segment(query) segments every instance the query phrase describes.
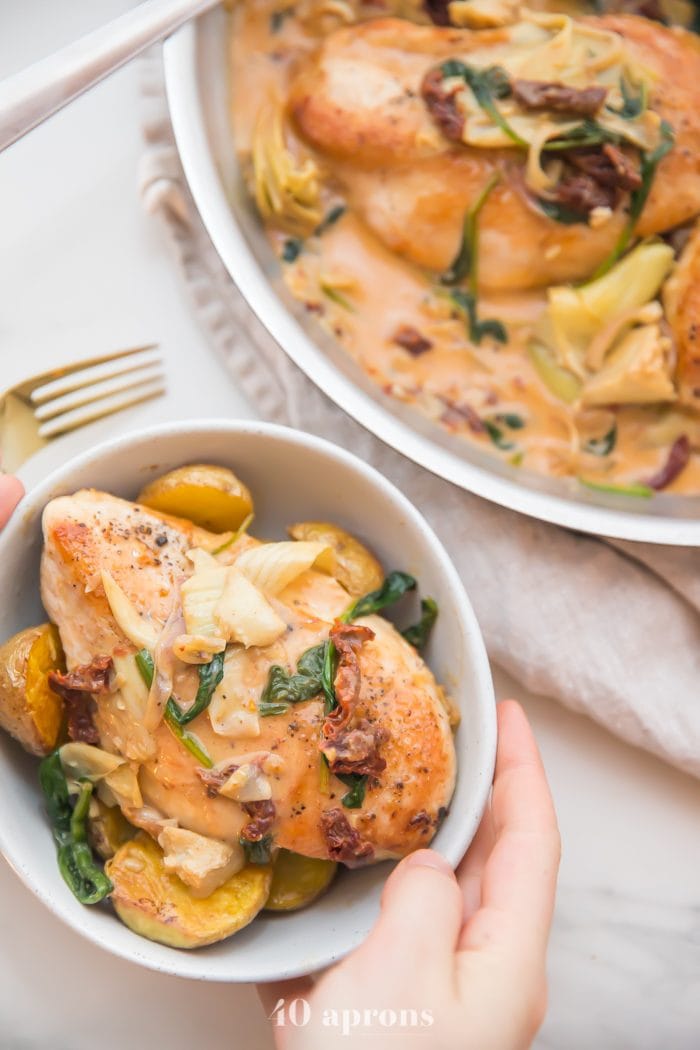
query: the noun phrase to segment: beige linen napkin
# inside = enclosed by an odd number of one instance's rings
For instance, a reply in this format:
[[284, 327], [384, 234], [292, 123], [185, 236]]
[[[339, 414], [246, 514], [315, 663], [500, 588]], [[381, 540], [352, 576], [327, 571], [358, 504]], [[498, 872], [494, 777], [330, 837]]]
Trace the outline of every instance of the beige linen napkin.
[[143, 64], [146, 148], [140, 184], [146, 208], [162, 217], [165, 231], [204, 330], [244, 393], [263, 418], [323, 435], [372, 463], [404, 491], [429, 520], [456, 563], [479, 618], [490, 657], [532, 691], [556, 698], [574, 711], [584, 712], [627, 742], [642, 747], [700, 777], [700, 551], [600, 541], [532, 520], [473, 496], [428, 473], [378, 441], [331, 403], [284, 354], [251, 312], [227, 274], [196, 212], [177, 156], [163, 92], [160, 59], [151, 54]]

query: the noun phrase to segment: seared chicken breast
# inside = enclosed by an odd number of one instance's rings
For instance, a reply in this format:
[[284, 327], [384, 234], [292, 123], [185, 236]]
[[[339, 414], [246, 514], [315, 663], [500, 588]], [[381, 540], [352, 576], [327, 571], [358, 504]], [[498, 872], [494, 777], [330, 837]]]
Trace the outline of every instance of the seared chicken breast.
[[[594, 225], [555, 222], [535, 206], [523, 186], [523, 161], [517, 150], [476, 148], [446, 139], [432, 117], [421, 90], [427, 73], [447, 58], [469, 62], [471, 55], [479, 67], [498, 61], [512, 28], [478, 31], [416, 25], [395, 18], [357, 23], [329, 34], [293, 80], [289, 95], [290, 112], [302, 137], [314, 148], [341, 183], [352, 207], [390, 250], [431, 271], [445, 271], [458, 252], [465, 214], [497, 170], [501, 179], [480, 211], [480, 283], [490, 289], [523, 289], [585, 278], [609, 255], [625, 224], [630, 198], [624, 197], [608, 220]], [[627, 14], [585, 19], [583, 25], [618, 33], [625, 60], [646, 71], [652, 82], [648, 106], [674, 129], [675, 145], [658, 167], [653, 187], [635, 231], [640, 237], [664, 231], [687, 221], [700, 212], [700, 115], [695, 98], [700, 77], [700, 49], [696, 35]]]
[[[448, 715], [442, 693], [420, 656], [387, 621], [372, 615], [350, 629], [363, 635], [356, 651], [360, 687], [352, 719], [359, 731], [372, 732], [383, 758], [369, 782], [362, 808], [348, 809], [339, 804], [348, 787], [322, 767], [325, 715], [322, 699], [315, 697], [271, 717], [256, 717], [257, 707], [273, 664], [293, 672], [301, 653], [328, 638], [334, 619], [348, 607], [348, 593], [332, 578], [308, 569], [270, 601], [286, 628], [276, 642], [264, 647], [234, 645], [227, 648], [223, 676], [209, 708], [187, 725], [216, 765], [238, 768], [265, 762], [275, 817], [270, 829], [276, 845], [313, 857], [340, 859], [349, 864], [399, 856], [429, 842], [452, 796], [455, 776], [455, 755]], [[136, 648], [118, 626], [104, 591], [102, 572], [109, 572], [145, 624], [161, 632], [180, 600], [180, 588], [194, 570], [187, 553], [193, 547], [212, 550], [217, 538], [183, 521], [166, 517], [131, 503], [93, 490], [53, 500], [45, 509], [41, 592], [46, 609], [60, 631], [69, 669], [99, 657], [112, 657], [116, 666], [110, 690], [95, 696], [94, 719], [102, 749], [127, 757], [137, 769], [144, 806], [128, 818], [155, 833], [171, 820], [187, 830], [235, 844], [251, 816], [241, 803], [218, 793], [215, 780], [162, 722], [150, 733], [143, 725], [144, 715], [128, 697], [126, 680]], [[181, 664], [175, 677], [178, 697], [187, 702], [196, 690], [196, 668]], [[222, 555], [232, 565], [252, 541], [243, 538]]]

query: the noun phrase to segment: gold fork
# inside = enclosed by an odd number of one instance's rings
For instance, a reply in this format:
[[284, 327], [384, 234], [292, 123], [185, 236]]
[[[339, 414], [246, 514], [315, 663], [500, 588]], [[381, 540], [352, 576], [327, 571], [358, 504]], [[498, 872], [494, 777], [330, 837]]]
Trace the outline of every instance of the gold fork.
[[165, 392], [165, 378], [156, 344], [115, 352], [45, 372], [16, 385], [0, 395], [0, 469], [12, 473], [34, 453], [58, 436], [74, 431], [90, 423], [161, 395]]

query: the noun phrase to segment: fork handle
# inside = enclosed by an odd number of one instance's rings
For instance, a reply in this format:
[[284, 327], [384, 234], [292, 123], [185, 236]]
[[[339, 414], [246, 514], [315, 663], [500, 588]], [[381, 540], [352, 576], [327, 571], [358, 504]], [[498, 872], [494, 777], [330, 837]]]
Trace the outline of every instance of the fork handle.
[[77, 97], [150, 46], [168, 35], [192, 18], [217, 5], [220, 0], [147, 0], [132, 10], [0, 83], [0, 152]]

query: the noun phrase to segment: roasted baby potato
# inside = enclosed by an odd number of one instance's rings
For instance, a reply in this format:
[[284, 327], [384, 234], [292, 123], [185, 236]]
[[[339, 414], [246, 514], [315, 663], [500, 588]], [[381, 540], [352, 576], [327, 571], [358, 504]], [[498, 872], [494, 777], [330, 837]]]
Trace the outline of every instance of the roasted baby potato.
[[228, 469], [212, 465], [194, 464], [176, 469], [158, 478], [146, 486], [139, 495], [138, 502], [154, 510], [189, 520], [201, 527], [217, 533], [237, 530], [253, 510], [253, 501], [248, 488]]
[[333, 880], [338, 866], [332, 861], [307, 857], [281, 848], [274, 861], [271, 888], [264, 908], [273, 911], [288, 911], [301, 909], [309, 904], [327, 889]]
[[22, 630], [0, 647], [0, 725], [21, 743], [26, 750], [35, 755], [46, 755], [56, 747], [63, 716], [63, 704], [61, 698], [48, 687], [48, 672], [54, 670], [65, 670], [64, 657], [57, 629], [50, 623]]
[[328, 522], [320, 522], [308, 521], [289, 526], [287, 531], [294, 540], [322, 542], [332, 549], [317, 558], [316, 567], [332, 576], [354, 597], [359, 597], [380, 587], [384, 579], [384, 573], [380, 564], [374, 556], [360, 541], [339, 526]]
[[134, 932], [151, 940], [178, 948], [195, 948], [213, 943], [228, 937], [250, 923], [264, 906], [269, 894], [272, 872], [270, 865], [248, 865], [204, 899], [194, 897], [180, 879], [165, 870], [161, 848], [146, 834], [141, 832], [132, 840], [124, 844], [107, 864], [105, 870], [113, 884], [112, 902], [119, 917]]
[[92, 797], [87, 822], [87, 829], [88, 841], [93, 851], [103, 860], [107, 860], [113, 857], [121, 846], [135, 836], [136, 830], [126, 819], [118, 806], [108, 806], [99, 799]]

